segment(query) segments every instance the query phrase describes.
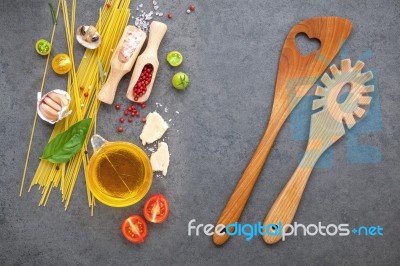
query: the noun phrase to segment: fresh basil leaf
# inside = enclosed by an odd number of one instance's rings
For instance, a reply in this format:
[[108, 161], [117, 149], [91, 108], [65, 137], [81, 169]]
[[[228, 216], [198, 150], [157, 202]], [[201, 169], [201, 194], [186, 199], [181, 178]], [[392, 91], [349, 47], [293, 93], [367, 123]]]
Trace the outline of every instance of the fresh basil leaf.
[[73, 125], [64, 132], [59, 134], [47, 144], [44, 150], [41, 158], [49, 161], [53, 163], [63, 163], [69, 161], [71, 158], [73, 156], [80, 151], [83, 145], [91, 123], [92, 118], [87, 118]]

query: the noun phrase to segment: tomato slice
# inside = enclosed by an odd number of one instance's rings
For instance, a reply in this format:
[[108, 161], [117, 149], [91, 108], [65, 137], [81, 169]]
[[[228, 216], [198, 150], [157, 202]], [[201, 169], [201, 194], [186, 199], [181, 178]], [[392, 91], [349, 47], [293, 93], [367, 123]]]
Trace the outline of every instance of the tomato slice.
[[50, 53], [51, 49], [51, 44], [47, 40], [41, 39], [37, 41], [35, 47], [37, 52], [41, 55], [48, 55]]
[[168, 61], [170, 65], [175, 67], [180, 65], [181, 64], [183, 60], [183, 56], [182, 55], [179, 51], [172, 51], [167, 54], [167, 61]]
[[141, 243], [145, 241], [148, 235], [148, 230], [146, 221], [140, 216], [138, 215], [133, 215], [129, 217], [122, 223], [121, 229], [123, 234], [125, 238], [131, 242], [136, 243]]
[[145, 217], [147, 221], [154, 223], [161, 223], [163, 222], [167, 219], [169, 211], [169, 207], [168, 202], [165, 197], [161, 194], [155, 194], [149, 198], [145, 204], [144, 209], [144, 217]]

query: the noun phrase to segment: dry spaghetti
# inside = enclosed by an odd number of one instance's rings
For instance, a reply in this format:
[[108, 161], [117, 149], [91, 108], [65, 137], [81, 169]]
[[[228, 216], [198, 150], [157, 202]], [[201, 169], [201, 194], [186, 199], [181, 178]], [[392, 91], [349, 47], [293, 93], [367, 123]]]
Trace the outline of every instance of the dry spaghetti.
[[[46, 205], [52, 189], [56, 187], [60, 188], [65, 209], [68, 207], [74, 187], [83, 164], [83, 170], [86, 177], [86, 170], [89, 159], [86, 151], [90, 135], [92, 131], [96, 132], [96, 119], [100, 104], [97, 98], [97, 94], [100, 90], [102, 85], [99, 73], [99, 61], [106, 74], [109, 70], [112, 51], [117, 45], [120, 38], [128, 22], [130, 15], [129, 6], [131, 0], [113, 0], [112, 5], [108, 6], [106, 2], [100, 10], [99, 19], [96, 26], [102, 38], [102, 45], [96, 50], [88, 50], [87, 48], [77, 70], [74, 63], [74, 35], [76, 11], [76, 0], [72, 1], [70, 18], [66, 0], [59, 0], [56, 16], [58, 19], [60, 7], [62, 9], [68, 52], [72, 62], [72, 69], [68, 75], [67, 90], [71, 97], [71, 102], [70, 106], [73, 112], [70, 116], [56, 124], [50, 137], [50, 140], [60, 133], [64, 131], [77, 122], [85, 118], [91, 118], [95, 122], [91, 124], [90, 129], [84, 144], [84, 148], [67, 163], [59, 164], [54, 164], [45, 160], [41, 160], [36, 170], [28, 191], [30, 191], [33, 186], [38, 185], [42, 195], [38, 205]], [[37, 115], [35, 115], [21, 186], [20, 195], [22, 194], [25, 177], [37, 119]], [[87, 187], [88, 204], [92, 211], [95, 205], [95, 201], [93, 196]], [[43, 91], [48, 65], [49, 58], [48, 56], [45, 68], [41, 89]], [[53, 44], [54, 36], [56, 25], [54, 25], [51, 40], [51, 44]]]

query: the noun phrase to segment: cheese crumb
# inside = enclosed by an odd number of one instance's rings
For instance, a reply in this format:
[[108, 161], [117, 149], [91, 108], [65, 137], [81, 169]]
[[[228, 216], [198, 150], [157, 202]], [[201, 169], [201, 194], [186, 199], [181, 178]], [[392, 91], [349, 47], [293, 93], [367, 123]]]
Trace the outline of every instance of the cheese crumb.
[[168, 145], [164, 142], [160, 142], [158, 146], [158, 148], [156, 152], [151, 154], [150, 161], [154, 172], [158, 171], [162, 171], [163, 176], [166, 176], [167, 174], [170, 158], [169, 150], [168, 149]]
[[161, 138], [168, 128], [168, 125], [163, 119], [157, 112], [152, 112], [147, 115], [146, 119], [146, 123], [143, 128], [141, 135], [140, 133], [140, 138], [142, 142], [143, 145], [150, 144], [157, 140]]

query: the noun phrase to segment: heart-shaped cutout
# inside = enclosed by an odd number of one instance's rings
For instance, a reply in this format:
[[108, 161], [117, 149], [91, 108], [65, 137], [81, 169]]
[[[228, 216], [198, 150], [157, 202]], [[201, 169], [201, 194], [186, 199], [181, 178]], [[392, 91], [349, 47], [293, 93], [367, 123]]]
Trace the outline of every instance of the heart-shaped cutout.
[[295, 39], [297, 48], [301, 54], [303, 56], [307, 55], [319, 49], [321, 45], [319, 40], [315, 38], [310, 38], [304, 33], [300, 33], [296, 35]]

